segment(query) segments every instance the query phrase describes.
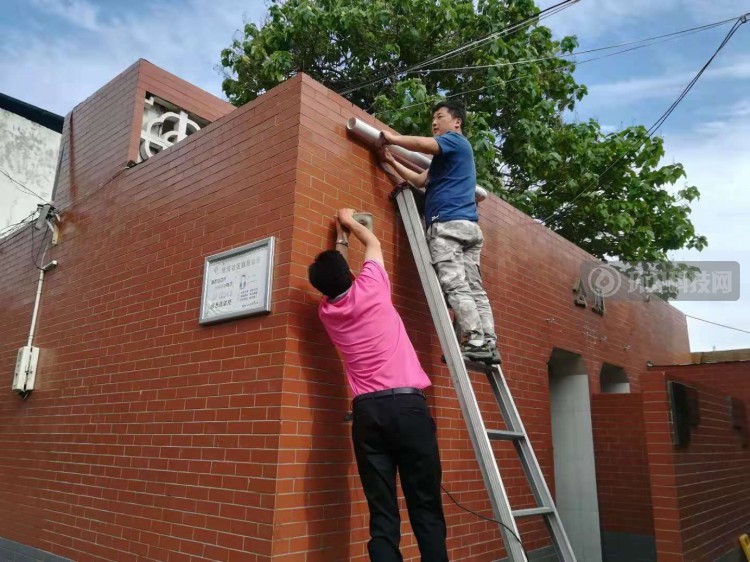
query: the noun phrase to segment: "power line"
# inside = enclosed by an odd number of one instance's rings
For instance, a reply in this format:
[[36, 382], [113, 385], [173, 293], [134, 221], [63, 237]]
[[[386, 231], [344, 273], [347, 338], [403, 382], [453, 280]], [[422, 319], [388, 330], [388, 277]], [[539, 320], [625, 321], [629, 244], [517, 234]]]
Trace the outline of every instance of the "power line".
[[0, 237], [2, 237], [9, 233], [18, 227], [19, 227], [28, 222], [37, 213], [39, 208], [20, 221], [16, 223], [7, 226], [0, 229]]
[[659, 118], [649, 130], [649, 136], [652, 136], [661, 126], [671, 114], [677, 106], [689, 92], [708, 67], [733, 36], [742, 24], [747, 22], [746, 16], [740, 16], [736, 21], [722, 42], [713, 54], [674, 102], [668, 109], [663, 116]]
[[[569, 55], [601, 51], [631, 45], [637, 46], [581, 61], [571, 61], [576, 66], [665, 42], [697, 33], [723, 25], [731, 21], [735, 23], [715, 52], [675, 101], [664, 113], [648, 130], [648, 137], [651, 138], [681, 102], [700, 77], [742, 24], [746, 22], [749, 14], [745, 14], [736, 18], [732, 18], [678, 31], [663, 35], [620, 44], [577, 52]], [[540, 76], [554, 72], [559, 72], [567, 69], [563, 67], [550, 70], [542, 73], [528, 74], [508, 80], [504, 80], [477, 88], [454, 93], [444, 97], [449, 98], [485, 90], [493, 87], [497, 87], [532, 76]], [[591, 186], [597, 185], [602, 176], [629, 154], [626, 153], [612, 163], [592, 182], [566, 203], [564, 208], [554, 212], [540, 222], [544, 224], [561, 212], [571, 208], [572, 203], [588, 191]], [[377, 115], [428, 104], [430, 100], [373, 113]], [[545, 59], [539, 58], [500, 64], [509, 66]], [[646, 141], [642, 141], [635, 149], [639, 149]], [[648, 43], [643, 45], [636, 45], [640, 43]], [[462, 67], [468, 69], [473, 67]]]
[[[647, 43], [636, 48], [642, 48], [691, 35], [695, 33], [712, 29], [736, 20], [736, 18], [730, 18], [725, 20], [661, 35], [628, 42], [578, 51], [567, 53], [557, 53], [553, 55], [543, 57], [483, 65], [473, 65], [461, 67], [441, 68], [423, 68], [419, 70], [409, 71], [403, 73], [429, 73], [451, 71], [462, 71], [512, 66], [555, 59], [562, 57], [566, 57], [592, 53], [645, 43]], [[619, 53], [628, 52], [635, 49], [620, 50]]]
[[0, 173], [4, 175], [14, 184], [15, 184], [21, 188], [22, 192], [35, 196], [46, 203], [48, 201], [22, 183], [12, 177], [6, 170], [0, 169]]
[[486, 43], [498, 38], [506, 36], [534, 21], [538, 22], [564, 10], [580, 0], [567, 0], [554, 5], [507, 28], [489, 34], [479, 39], [459, 47], [446, 53], [425, 60], [412, 66], [404, 71], [409, 71], [421, 68], [430, 64], [451, 58], [475, 49]]
[[[628, 48], [611, 53], [578, 61], [568, 61], [577, 67], [587, 63], [627, 53], [691, 35], [725, 24], [734, 19], [730, 19], [703, 26], [684, 30], [665, 35], [622, 44], [599, 48], [562, 55], [567, 56], [605, 50], [647, 41], [664, 38], [660, 41], [653, 41], [647, 44]], [[559, 67], [541, 72], [525, 74], [514, 78], [472, 89], [453, 93], [443, 97], [447, 99], [460, 96], [519, 81], [529, 77], [538, 77], [568, 70], [568, 67]], [[512, 66], [519, 64], [557, 58], [556, 54], [555, 56], [536, 59], [528, 59], [496, 65], [491, 65], [468, 67], [462, 69], [482, 68], [493, 66]], [[428, 104], [432, 102], [428, 100], [391, 109], [388, 109], [373, 113], [374, 116]], [[460, 70], [458, 69], [438, 69], [438, 71], [447, 70]]]
[[750, 331], [719, 323], [707, 320], [683, 313], [686, 317], [706, 323], [733, 330], [745, 333], [750, 334]]
[[[471, 94], [492, 88], [509, 84], [531, 77], [538, 77], [565, 71], [568, 67], [559, 67], [539, 72], [525, 74], [506, 80], [480, 87], [469, 90], [464, 90], [445, 96], [444, 99], [454, 98], [466, 94]], [[612, 57], [640, 49], [678, 39], [677, 37], [668, 39], [625, 49], [597, 57], [593, 57], [579, 61], [568, 61], [577, 67], [587, 63]], [[415, 103], [381, 111], [377, 111], [371, 115], [380, 115], [414, 107], [421, 105], [426, 105], [433, 102], [428, 100]], [[694, 31], [690, 34], [697, 33], [699, 31]], [[509, 62], [508, 66], [515, 64]]]
[[456, 506], [465, 511], [472, 514], [481, 519], [498, 524], [505, 528], [516, 540], [523, 551], [526, 558], [528, 561], [528, 555], [520, 538], [512, 529], [500, 521], [494, 519], [483, 515], [461, 505], [446, 488], [441, 483], [441, 489], [446, 493]]
[[374, 77], [355, 86], [343, 89], [337, 92], [341, 95], [346, 95], [362, 88], [376, 84], [434, 63], [454, 57], [462, 53], [470, 51], [491, 40], [510, 34], [518, 29], [536, 21], [540, 21], [545, 18], [555, 14], [578, 2], [580, 0], [565, 0], [524, 19], [517, 23], [495, 32], [493, 32], [481, 38], [460, 46], [450, 51], [429, 58], [401, 70]]
[[[686, 96], [698, 80], [720, 52], [726, 45], [742, 24], [746, 23], [748, 14], [746, 14], [737, 18], [734, 24], [713, 54], [688, 84], [677, 98], [670, 106], [654, 123], [647, 131], [647, 139], [653, 137], [656, 132]], [[541, 224], [545, 224], [551, 219], [559, 215], [560, 212], [568, 211], [573, 208], [572, 205], [575, 201], [589, 191], [591, 187], [598, 185], [599, 180], [612, 168], [633, 152], [641, 148], [647, 140], [643, 140], [636, 146], [630, 149], [614, 161], [593, 181], [586, 186], [574, 196], [571, 200], [566, 202], [564, 207], [554, 212], [547, 217], [541, 220]]]

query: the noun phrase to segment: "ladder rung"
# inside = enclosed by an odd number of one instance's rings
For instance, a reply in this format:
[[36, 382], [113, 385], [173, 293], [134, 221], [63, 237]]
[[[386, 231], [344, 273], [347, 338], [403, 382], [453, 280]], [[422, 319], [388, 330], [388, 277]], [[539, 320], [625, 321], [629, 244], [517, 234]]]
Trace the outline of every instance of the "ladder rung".
[[554, 513], [553, 509], [549, 507], [537, 507], [534, 508], [515, 510], [512, 513], [513, 517], [517, 518], [534, 516], [541, 515], [545, 515]]
[[497, 440], [516, 441], [521, 440], [526, 438], [525, 434], [521, 432], [517, 432], [504, 430], [487, 430], [488, 437], [492, 440]]
[[487, 374], [491, 372], [497, 366], [494, 364], [489, 364], [482, 362], [474, 361], [464, 358], [464, 363], [468, 370], [470, 370]]

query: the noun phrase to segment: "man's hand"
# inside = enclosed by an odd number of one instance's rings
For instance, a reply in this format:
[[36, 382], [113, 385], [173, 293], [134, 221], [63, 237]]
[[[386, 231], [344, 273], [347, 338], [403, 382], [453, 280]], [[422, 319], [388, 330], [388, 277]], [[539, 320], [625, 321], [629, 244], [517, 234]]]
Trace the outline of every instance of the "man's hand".
[[395, 134], [389, 131], [381, 131], [380, 136], [379, 142], [380, 146], [385, 146], [391, 144], [393, 144], [395, 140], [398, 135]]
[[423, 188], [426, 184], [428, 169], [418, 173], [408, 168], [398, 161], [387, 147], [381, 147], [379, 151], [379, 155], [381, 162], [381, 167], [390, 178], [394, 185], [398, 185], [406, 181], [418, 188]]
[[396, 134], [389, 131], [381, 131], [376, 147], [381, 148], [387, 145], [395, 145], [409, 150], [431, 155], [436, 155], [440, 153], [440, 147], [437, 141], [434, 137], [426, 137], [402, 135]]
[[383, 147], [379, 152], [380, 162], [380, 166], [390, 179], [395, 186], [402, 183], [406, 180], [397, 172], [397, 166], [398, 164], [393, 155], [387, 148]]
[[395, 158], [392, 153], [387, 147], [382, 147], [379, 153], [380, 157], [383, 161], [388, 163], [392, 165], [396, 163]]
[[337, 222], [344, 228], [350, 231], [352, 227], [351, 225], [357, 222], [352, 218], [356, 210], [349, 208], [341, 208], [337, 213]]
[[349, 229], [352, 235], [365, 245], [365, 251], [364, 256], [365, 260], [372, 260], [377, 262], [382, 265], [384, 262], [380, 242], [374, 234], [364, 226], [356, 221], [353, 216], [355, 212], [352, 208], [342, 208], [337, 213], [338, 220], [344, 228]]

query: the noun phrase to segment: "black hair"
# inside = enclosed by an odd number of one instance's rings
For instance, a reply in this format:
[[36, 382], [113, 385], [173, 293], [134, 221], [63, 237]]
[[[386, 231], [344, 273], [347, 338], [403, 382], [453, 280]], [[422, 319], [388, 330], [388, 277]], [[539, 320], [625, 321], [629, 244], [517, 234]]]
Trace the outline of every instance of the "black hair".
[[314, 262], [308, 267], [308, 277], [311, 285], [329, 298], [334, 298], [340, 295], [350, 288], [352, 284], [350, 269], [346, 260], [342, 254], [336, 250], [327, 250], [322, 252], [316, 257]]
[[440, 108], [445, 108], [454, 119], [456, 118], [461, 120], [461, 130], [463, 131], [467, 118], [467, 112], [464, 103], [458, 100], [443, 100], [435, 105], [432, 110], [433, 116]]

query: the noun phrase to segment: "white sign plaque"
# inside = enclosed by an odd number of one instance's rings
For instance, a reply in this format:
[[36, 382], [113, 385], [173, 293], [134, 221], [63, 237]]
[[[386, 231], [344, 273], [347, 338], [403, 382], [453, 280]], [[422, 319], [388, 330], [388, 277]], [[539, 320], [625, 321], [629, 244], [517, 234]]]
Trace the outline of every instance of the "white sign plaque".
[[275, 238], [271, 237], [205, 258], [202, 298], [199, 324], [206, 324], [233, 318], [270, 312]]

